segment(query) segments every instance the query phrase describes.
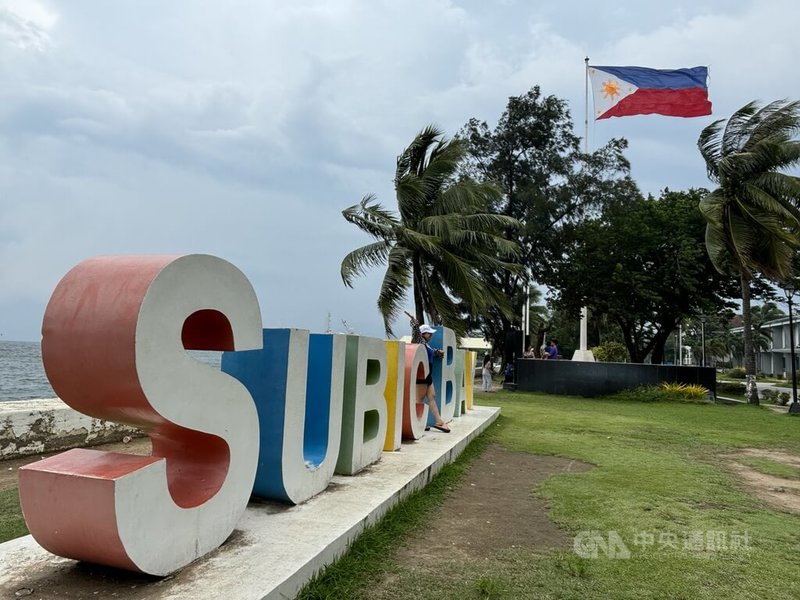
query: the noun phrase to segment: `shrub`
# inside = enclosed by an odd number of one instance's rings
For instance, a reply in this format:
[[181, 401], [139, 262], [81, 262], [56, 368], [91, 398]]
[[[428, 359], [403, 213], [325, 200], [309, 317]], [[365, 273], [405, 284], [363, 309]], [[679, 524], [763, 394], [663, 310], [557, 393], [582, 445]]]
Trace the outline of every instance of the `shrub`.
[[707, 401], [709, 398], [709, 391], [701, 385], [680, 383], [662, 382], [661, 389], [676, 400], [683, 401]]
[[744, 383], [734, 382], [718, 382], [716, 387], [718, 393], [730, 393], [742, 395], [745, 393], [745, 387]]
[[711, 402], [709, 391], [702, 386], [672, 383], [663, 383], [659, 386], [644, 386], [620, 391], [607, 397], [614, 400], [645, 402]]
[[777, 404], [779, 397], [779, 391], [772, 389], [765, 389], [760, 392], [761, 399], [766, 403], [773, 404]]
[[745, 379], [746, 375], [744, 368], [736, 367], [731, 369], [727, 372], [727, 376], [736, 379]]
[[628, 362], [629, 358], [629, 354], [624, 344], [618, 342], [606, 341], [601, 345], [591, 349], [596, 361], [603, 362]]
[[787, 392], [781, 392], [779, 395], [779, 403], [784, 406], [786, 406], [789, 402], [790, 398], [790, 394]]

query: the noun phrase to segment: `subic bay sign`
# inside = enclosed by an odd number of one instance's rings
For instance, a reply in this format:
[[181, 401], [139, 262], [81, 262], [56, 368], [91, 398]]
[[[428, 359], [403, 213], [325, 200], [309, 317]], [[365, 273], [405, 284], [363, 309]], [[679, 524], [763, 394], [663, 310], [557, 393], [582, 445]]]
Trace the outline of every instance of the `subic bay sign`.
[[[419, 439], [430, 422], [427, 405], [416, 403], [414, 378], [427, 376], [428, 365], [424, 346], [351, 335], [315, 334], [295, 329], [262, 329], [260, 306], [250, 283], [237, 267], [211, 255], [115, 256], [91, 258], [77, 265], [57, 284], [46, 310], [43, 323], [42, 356], [47, 375], [58, 396], [71, 407], [89, 416], [139, 427], [152, 440], [152, 455], [140, 456], [77, 448], [21, 468], [19, 479], [20, 502], [30, 533], [44, 549], [61, 556], [156, 575], [168, 575], [220, 546], [229, 537], [252, 495], [298, 504], [326, 489], [334, 473], [355, 474], [380, 458], [382, 452], [400, 449], [401, 441]], [[440, 412], [447, 421], [471, 409], [474, 353], [457, 350], [453, 331], [439, 327], [432, 343], [446, 352], [433, 370]], [[194, 359], [186, 350], [224, 350], [220, 370]]]

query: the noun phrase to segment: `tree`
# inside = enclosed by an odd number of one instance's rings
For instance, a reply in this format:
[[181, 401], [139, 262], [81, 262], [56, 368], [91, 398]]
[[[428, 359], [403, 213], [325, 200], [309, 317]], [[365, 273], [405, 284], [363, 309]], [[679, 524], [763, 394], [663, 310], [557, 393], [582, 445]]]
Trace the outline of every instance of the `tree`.
[[736, 293], [735, 278], [717, 273], [700, 244], [705, 225], [696, 205], [706, 190], [675, 192], [665, 190], [659, 199], [637, 195], [608, 204], [598, 217], [566, 227], [561, 252], [550, 257], [543, 281], [554, 290], [555, 301], [576, 316], [581, 306], [587, 306], [592, 312], [594, 322], [602, 315], [617, 324], [632, 362], [644, 362], [649, 355], [651, 363], [664, 362], [667, 339], [682, 320], [722, 311]]
[[[565, 101], [553, 96], [543, 96], [539, 87], [535, 86], [525, 94], [510, 98], [496, 126], [491, 130], [485, 121], [472, 118], [458, 134], [468, 143], [469, 155], [462, 167], [463, 174], [498, 186], [502, 193], [491, 205], [492, 212], [511, 217], [522, 223], [520, 228], [504, 232], [519, 244], [518, 271], [482, 269], [486, 285], [499, 291], [501, 296], [511, 300], [514, 311], [510, 315], [519, 315], [526, 286], [535, 283], [548, 258], [544, 250], [558, 248], [561, 229], [565, 224], [582, 218], [620, 192], [620, 187], [636, 188], [628, 176], [629, 165], [623, 154], [626, 144], [625, 140], [615, 140], [588, 156], [579, 151], [579, 138], [573, 133], [573, 124]], [[499, 350], [517, 321], [498, 305], [483, 312], [474, 323]]]
[[786, 315], [775, 302], [767, 301], [765, 303], [751, 307], [751, 318], [754, 352], [761, 352], [769, 349], [769, 345], [771, 341], [771, 332], [763, 326], [767, 323]]
[[773, 281], [783, 281], [791, 276], [791, 258], [800, 245], [800, 213], [796, 206], [800, 193], [800, 179], [782, 171], [800, 163], [800, 142], [792, 138], [800, 129], [800, 103], [777, 101], [760, 108], [753, 101], [737, 111], [727, 120], [717, 120], [702, 131], [698, 140], [698, 147], [706, 163], [708, 178], [719, 186], [703, 198], [699, 205], [707, 223], [705, 237], [707, 251], [715, 267], [721, 272], [738, 274], [741, 288], [746, 395], [750, 403], [758, 404], [758, 393], [755, 381], [755, 355], [752, 330], [750, 283], [757, 271]]
[[475, 314], [490, 305], [504, 305], [496, 290], [484, 286], [479, 270], [486, 269], [502, 272], [514, 268], [507, 260], [516, 255], [518, 245], [502, 237], [503, 230], [511, 230], [519, 224], [512, 218], [487, 212], [486, 207], [498, 198], [498, 190], [490, 184], [478, 183], [468, 177], [454, 178], [465, 152], [465, 146], [460, 140], [447, 140], [437, 128], [430, 126], [420, 132], [398, 158], [395, 179], [398, 214], [385, 210], [371, 194], [342, 212], [345, 219], [373, 237], [377, 241], [350, 252], [341, 263], [341, 275], [344, 283], [352, 288], [354, 278], [377, 266], [387, 265], [377, 304], [384, 321], [386, 334], [392, 336], [391, 323], [401, 314], [408, 287], [412, 288], [416, 318], [421, 323], [426, 321], [425, 314], [430, 316], [429, 323], [447, 325], [461, 337], [467, 332], [461, 313]]

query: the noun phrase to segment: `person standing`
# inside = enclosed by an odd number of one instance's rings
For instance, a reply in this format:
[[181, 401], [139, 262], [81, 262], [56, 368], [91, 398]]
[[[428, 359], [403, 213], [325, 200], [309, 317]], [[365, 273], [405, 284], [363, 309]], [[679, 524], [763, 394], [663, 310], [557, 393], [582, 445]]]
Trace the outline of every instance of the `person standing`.
[[493, 367], [492, 360], [490, 355], [486, 355], [484, 359], [482, 371], [482, 391], [487, 392], [492, 392], [493, 383], [492, 380]]
[[434, 349], [429, 344], [435, 329], [426, 324], [419, 325], [415, 317], [406, 311], [411, 321], [412, 332], [412, 343], [415, 338], [419, 337], [426, 350], [428, 361], [428, 375], [423, 379], [416, 379], [417, 395], [417, 403], [423, 403], [426, 398], [429, 410], [434, 419], [434, 423], [433, 428], [444, 433], [450, 433], [450, 428], [443, 420], [437, 406], [436, 399], [436, 391], [433, 384], [432, 373], [434, 360], [441, 357], [444, 353], [439, 349]]

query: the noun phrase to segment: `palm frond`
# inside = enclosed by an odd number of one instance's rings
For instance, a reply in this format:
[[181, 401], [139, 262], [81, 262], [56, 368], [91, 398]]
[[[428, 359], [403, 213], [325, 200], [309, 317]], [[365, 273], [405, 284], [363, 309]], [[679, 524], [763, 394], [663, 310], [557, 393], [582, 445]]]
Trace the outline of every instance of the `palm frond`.
[[786, 103], [785, 99], [769, 103], [754, 114], [748, 124], [747, 138], [742, 146], [741, 151], [748, 151], [754, 146], [776, 135], [786, 135], [790, 136], [800, 130], [800, 101]]
[[790, 175], [783, 173], [767, 172], [755, 177], [752, 181], [752, 185], [796, 207], [800, 201], [800, 177]]
[[393, 232], [399, 222], [394, 214], [384, 209], [377, 202], [374, 195], [366, 195], [359, 204], [347, 208], [342, 211], [345, 220], [355, 225], [376, 239], [388, 239], [393, 237]]
[[344, 284], [351, 288], [354, 278], [364, 275], [370, 268], [383, 265], [385, 263], [391, 247], [389, 243], [385, 241], [378, 241], [354, 250], [347, 254], [341, 263], [340, 272]]
[[442, 285], [437, 277], [431, 277], [428, 283], [428, 292], [430, 301], [432, 305], [436, 306], [436, 311], [438, 315], [438, 323], [443, 325], [453, 330], [457, 337], [464, 337], [467, 333], [466, 328], [466, 324], [457, 305]]
[[391, 323], [401, 315], [405, 301], [407, 289], [411, 286], [411, 254], [407, 249], [395, 246], [389, 253], [387, 260], [388, 266], [382, 281], [377, 304], [379, 311], [383, 318], [386, 336], [393, 337]]
[[722, 159], [721, 132], [725, 122], [723, 118], [712, 123], [703, 129], [698, 140], [698, 147], [702, 156], [705, 160], [709, 178], [713, 181], [718, 181], [718, 163]]
[[752, 101], [735, 112], [728, 120], [721, 134], [720, 143], [721, 155], [726, 156], [732, 153], [740, 151], [748, 134], [748, 123], [758, 111], [758, 102]]
[[[745, 183], [742, 187], [742, 194], [746, 198], [765, 215], [764, 219], [774, 219], [778, 228], [791, 228], [796, 229], [800, 228], [800, 210], [791, 202], [787, 200], [788, 196], [780, 192], [786, 189], [781, 174], [772, 173], [770, 177], [766, 174], [750, 182]], [[800, 189], [800, 183], [796, 186]]]
[[461, 333], [466, 326], [462, 316], [468, 311], [474, 314], [488, 306], [490, 299], [504, 307], [507, 303], [492, 293], [478, 274], [478, 268], [517, 271], [519, 266], [509, 262], [519, 254], [519, 247], [502, 236], [520, 224], [510, 217], [488, 214], [488, 207], [502, 198], [496, 186], [477, 183], [468, 179], [456, 179], [460, 162], [465, 158], [466, 146], [462, 139], [446, 140], [436, 127], [430, 126], [421, 131], [397, 159], [395, 186], [399, 216], [387, 211], [371, 196], [365, 196], [360, 203], [343, 211], [344, 218], [375, 238], [377, 243], [352, 251], [342, 262], [341, 273], [345, 285], [352, 285], [353, 279], [370, 268], [387, 264], [377, 303], [387, 335], [392, 335], [391, 324], [399, 315], [409, 287], [413, 286], [416, 308]]
[[434, 204], [433, 211], [436, 214], [465, 213], [485, 213], [487, 208], [502, 199], [502, 194], [499, 188], [493, 184], [487, 183], [477, 184], [470, 180], [463, 180], [454, 183], [441, 193]]

